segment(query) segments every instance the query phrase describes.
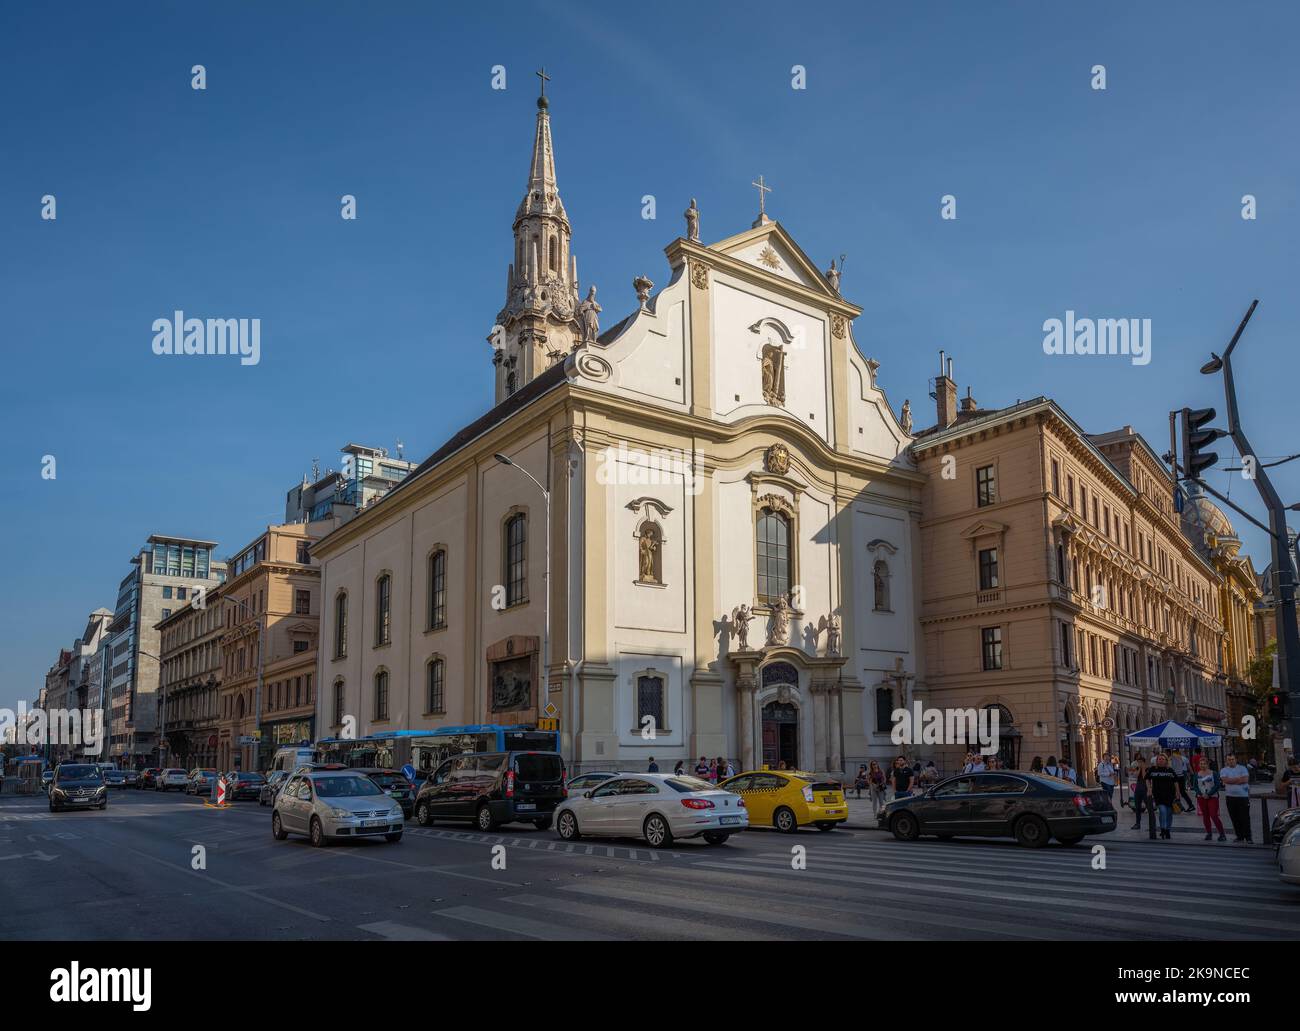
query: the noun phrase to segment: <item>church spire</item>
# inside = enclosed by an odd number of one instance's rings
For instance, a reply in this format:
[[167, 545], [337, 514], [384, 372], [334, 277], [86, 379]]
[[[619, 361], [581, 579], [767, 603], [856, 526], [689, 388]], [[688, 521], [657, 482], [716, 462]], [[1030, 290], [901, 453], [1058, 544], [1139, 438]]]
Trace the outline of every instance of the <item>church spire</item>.
[[570, 252], [571, 229], [557, 185], [546, 83], [550, 78], [543, 69], [538, 72], [541, 84], [527, 186], [514, 218], [514, 260], [508, 269], [506, 303], [496, 320], [502, 331], [492, 338], [497, 369], [496, 399], [500, 402], [551, 365], [565, 357], [581, 339], [581, 330], [575, 316], [579, 301], [576, 259]]

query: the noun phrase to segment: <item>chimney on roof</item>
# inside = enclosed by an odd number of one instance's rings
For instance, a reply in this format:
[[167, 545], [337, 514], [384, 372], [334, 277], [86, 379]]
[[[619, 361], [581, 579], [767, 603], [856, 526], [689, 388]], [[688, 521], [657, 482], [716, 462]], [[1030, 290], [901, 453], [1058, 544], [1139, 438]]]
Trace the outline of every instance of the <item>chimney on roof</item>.
[[965, 398], [961, 400], [960, 406], [963, 413], [974, 413], [977, 409], [977, 403], [971, 393], [971, 389], [968, 385], [968, 392]]
[[945, 351], [940, 349], [940, 373], [935, 382], [935, 392], [938, 428], [942, 429], [950, 426], [956, 421], [957, 411], [957, 387], [952, 378], [952, 358], [945, 358]]

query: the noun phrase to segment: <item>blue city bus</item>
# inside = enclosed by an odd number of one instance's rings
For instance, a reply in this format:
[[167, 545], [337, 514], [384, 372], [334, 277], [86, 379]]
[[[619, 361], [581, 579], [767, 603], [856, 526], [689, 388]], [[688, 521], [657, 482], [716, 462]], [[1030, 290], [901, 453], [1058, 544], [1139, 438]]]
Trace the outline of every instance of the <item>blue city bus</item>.
[[559, 751], [559, 732], [538, 730], [531, 725], [508, 725], [478, 724], [419, 730], [402, 730], [356, 738], [326, 738], [315, 742], [321, 763], [340, 763], [350, 767], [411, 768], [417, 786], [448, 756], [472, 752], [517, 751]]

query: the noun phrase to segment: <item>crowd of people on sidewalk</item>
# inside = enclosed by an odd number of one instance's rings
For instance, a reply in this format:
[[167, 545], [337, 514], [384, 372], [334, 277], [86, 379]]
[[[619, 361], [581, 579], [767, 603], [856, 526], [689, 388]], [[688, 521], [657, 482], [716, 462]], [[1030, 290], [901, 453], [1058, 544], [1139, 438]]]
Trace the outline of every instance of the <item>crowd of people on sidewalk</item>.
[[[1157, 749], [1148, 757], [1137, 751], [1125, 769], [1118, 755], [1103, 755], [1093, 771], [1098, 786], [1114, 801], [1121, 774], [1127, 772], [1128, 804], [1135, 814], [1133, 829], [1140, 831], [1145, 814], [1150, 839], [1170, 840], [1175, 813], [1197, 811], [1205, 831], [1204, 841], [1227, 841], [1221, 810], [1222, 799], [1237, 844], [1253, 844], [1250, 816], [1251, 766], [1240, 762], [1235, 754], [1228, 753], [1218, 768], [1198, 748], [1188, 756], [1176, 748], [1168, 751]], [[889, 800], [911, 796], [944, 779], [933, 759], [926, 762], [899, 754], [885, 770], [876, 759], [859, 765], [853, 784], [857, 797], [869, 796], [874, 817]], [[1067, 758], [1033, 756], [1028, 771], [1078, 784], [1080, 777]], [[1300, 805], [1300, 758], [1291, 756], [1281, 779], [1292, 806]], [[994, 771], [1004, 768], [999, 757], [968, 753], [961, 774]]]

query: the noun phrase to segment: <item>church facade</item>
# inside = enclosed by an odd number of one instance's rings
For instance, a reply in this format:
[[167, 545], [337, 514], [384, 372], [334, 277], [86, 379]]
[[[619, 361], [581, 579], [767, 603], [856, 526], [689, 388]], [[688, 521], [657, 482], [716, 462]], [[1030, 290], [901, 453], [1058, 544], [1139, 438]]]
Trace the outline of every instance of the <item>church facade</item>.
[[667, 285], [634, 279], [626, 317], [602, 333], [595, 287], [580, 290], [569, 222], [556, 182], [548, 100], [540, 99], [526, 193], [516, 215], [505, 302], [490, 338], [497, 404], [479, 420], [458, 432], [385, 497], [312, 547], [322, 564], [323, 603], [317, 721], [321, 737], [339, 732], [351, 717], [357, 735], [463, 724], [530, 724], [554, 715], [569, 768], [643, 769], [652, 755], [665, 770], [677, 759], [725, 756], [740, 770], [771, 764], [831, 773], [895, 751], [883, 709], [909, 703], [918, 670], [915, 605], [922, 478], [908, 453], [910, 415], [896, 416], [854, 339], [853, 321], [862, 311], [840, 295], [838, 269], [823, 273], [764, 208], [750, 228], [706, 246], [695, 201], [685, 214], [685, 234], [667, 245]]

